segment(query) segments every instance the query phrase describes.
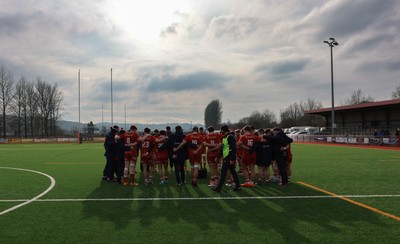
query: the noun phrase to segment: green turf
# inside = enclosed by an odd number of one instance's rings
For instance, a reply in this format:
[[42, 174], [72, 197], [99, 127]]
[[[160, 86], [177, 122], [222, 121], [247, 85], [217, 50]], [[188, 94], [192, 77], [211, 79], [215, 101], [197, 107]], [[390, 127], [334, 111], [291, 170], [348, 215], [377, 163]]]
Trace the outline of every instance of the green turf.
[[[37, 201], [0, 216], [0, 243], [104, 243], [117, 242], [130, 243], [135, 242], [144, 243], [293, 243], [397, 243], [400, 237], [400, 222], [337, 198], [293, 198], [293, 196], [323, 196], [327, 195], [296, 183], [301, 181], [340, 195], [398, 195], [393, 197], [350, 198], [393, 215], [400, 216], [400, 189], [398, 177], [400, 173], [400, 151], [390, 151], [344, 147], [294, 144], [293, 183], [283, 187], [272, 184], [234, 192], [225, 187], [220, 194], [211, 191], [207, 185], [207, 180], [201, 180], [198, 188], [192, 188], [189, 184], [178, 188], [174, 183], [174, 177], [170, 174], [170, 185], [159, 186], [156, 175], [153, 186], [144, 186], [143, 180], [138, 188], [125, 187], [100, 180], [105, 161], [101, 144], [44, 144], [40, 145], [0, 145], [0, 167], [10, 167], [36, 170], [52, 176], [56, 181], [55, 187], [41, 199], [50, 201]], [[8, 200], [29, 199], [49, 188], [50, 180], [44, 176], [28, 172], [0, 168], [0, 201], [0, 212], [21, 203], [4, 201]], [[217, 197], [253, 197], [264, 196], [277, 198], [253, 199], [189, 200], [196, 198]], [[172, 199], [168, 200], [142, 200], [151, 198], [187, 198], [187, 200]], [[92, 201], [95, 199], [121, 199], [110, 201]], [[122, 199], [143, 199], [138, 201]]]

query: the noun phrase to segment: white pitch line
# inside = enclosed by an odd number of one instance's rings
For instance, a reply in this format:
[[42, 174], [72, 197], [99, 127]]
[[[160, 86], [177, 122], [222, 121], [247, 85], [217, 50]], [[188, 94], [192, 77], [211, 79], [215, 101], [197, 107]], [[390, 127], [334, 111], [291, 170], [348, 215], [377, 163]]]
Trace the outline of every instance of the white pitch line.
[[[315, 196], [309, 195], [311, 196], [269, 196], [239, 197], [241, 196], [235, 197], [191, 197], [171, 198], [165, 197], [167, 198], [102, 198], [98, 199], [94, 198], [80, 199], [37, 199], [33, 201], [38, 202], [82, 202], [121, 201], [185, 201], [208, 200], [256, 200], [260, 199], [263, 200], [286, 199], [312, 199], [335, 198], [345, 197], [348, 198], [393, 198], [400, 197], [400, 195], [340, 195], [336, 196], [324, 195], [319, 195]], [[24, 202], [29, 200], [27, 199], [7, 199], [1, 200], [0, 198], [0, 202]]]
[[21, 207], [31, 203], [37, 200], [45, 195], [54, 188], [55, 184], [56, 183], [54, 178], [51, 176], [41, 172], [27, 169], [16, 168], [6, 167], [0, 167], [0, 169], [6, 169], [23, 171], [32, 172], [38, 174], [43, 175], [50, 179], [51, 183], [50, 185], [45, 191], [40, 194], [36, 196], [31, 199], [25, 199], [22, 203], [10, 208], [0, 212], [0, 216], [17, 209]]

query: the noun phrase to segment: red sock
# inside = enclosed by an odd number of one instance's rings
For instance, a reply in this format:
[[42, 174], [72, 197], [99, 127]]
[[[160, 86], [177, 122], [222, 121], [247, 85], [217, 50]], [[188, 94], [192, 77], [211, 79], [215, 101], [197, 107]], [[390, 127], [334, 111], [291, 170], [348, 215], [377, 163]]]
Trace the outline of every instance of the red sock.
[[130, 181], [133, 182], [135, 181], [135, 175], [134, 174], [130, 174]]

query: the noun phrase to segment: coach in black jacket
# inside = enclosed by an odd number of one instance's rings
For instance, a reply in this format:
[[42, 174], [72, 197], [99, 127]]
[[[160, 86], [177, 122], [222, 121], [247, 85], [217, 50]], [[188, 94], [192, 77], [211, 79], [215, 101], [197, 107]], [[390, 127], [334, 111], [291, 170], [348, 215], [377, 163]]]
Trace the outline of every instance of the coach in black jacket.
[[285, 163], [286, 163], [284, 155], [286, 151], [286, 147], [288, 144], [293, 142], [293, 140], [285, 134], [283, 132], [280, 128], [274, 128], [272, 131], [274, 135], [275, 136], [267, 136], [266, 139], [271, 143], [273, 154], [273, 158], [276, 162], [277, 163], [281, 178], [281, 182], [280, 184], [284, 185], [288, 184], [288, 178], [286, 170], [286, 166]]
[[110, 181], [114, 180], [114, 166], [113, 168], [114, 163], [113, 163], [115, 152], [116, 143], [115, 136], [118, 135], [119, 130], [119, 126], [115, 125], [114, 125], [107, 134], [105, 138], [104, 145], [105, 151], [104, 155], [106, 158], [106, 163], [105, 167], [103, 171], [103, 180], [107, 180]]
[[173, 159], [172, 160], [174, 166], [176, 179], [176, 183], [177, 185], [181, 185], [185, 183], [185, 171], [184, 166], [186, 161], [188, 157], [188, 153], [187, 146], [185, 145], [181, 148], [175, 152], [174, 153], [174, 148], [178, 147], [185, 137], [182, 127], [178, 125], [178, 126], [175, 127], [175, 133], [171, 134], [166, 142], [163, 146], [161, 146], [159, 150], [169, 149], [168, 150], [169, 154], [172, 155], [169, 160]]
[[269, 167], [271, 163], [273, 156], [271, 144], [268, 140], [268, 136], [264, 135], [262, 140], [258, 142], [254, 142], [253, 146], [249, 149], [249, 152], [255, 152], [256, 154], [256, 165], [259, 167]]

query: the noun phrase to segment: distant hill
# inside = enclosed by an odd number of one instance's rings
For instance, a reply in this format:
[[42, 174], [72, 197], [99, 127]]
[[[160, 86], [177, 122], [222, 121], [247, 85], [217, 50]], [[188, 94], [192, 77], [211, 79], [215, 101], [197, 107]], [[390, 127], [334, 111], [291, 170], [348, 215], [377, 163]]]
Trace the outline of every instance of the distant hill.
[[[150, 128], [152, 130], [159, 129], [165, 129], [167, 125], [168, 126], [172, 127], [172, 131], [174, 131], [175, 126], [179, 125], [182, 126], [183, 130], [187, 132], [188, 131], [189, 131], [195, 126], [202, 127], [206, 127], [202, 124], [198, 124], [182, 123], [183, 124], [175, 123], [167, 123], [165, 124], [135, 124], [139, 131], [143, 131], [146, 127]], [[78, 128], [87, 128], [87, 123], [83, 123], [79, 124], [78, 122], [66, 121], [62, 120], [57, 122], [57, 125], [67, 134], [72, 134], [73, 132], [78, 130]], [[107, 130], [114, 125], [108, 122], [103, 123], [105, 124], [99, 123], [94, 123], [95, 127], [99, 130], [101, 130], [103, 125]], [[114, 123], [125, 129], [128, 129], [129, 129], [130, 125], [131, 124], [127, 124], [126, 128], [125, 127], [125, 123]]]
[[[168, 127], [169, 125], [172, 129], [173, 132], [176, 125], [181, 125], [184, 131], [189, 131], [195, 126], [200, 127], [204, 127], [204, 125], [203, 124], [199, 124], [181, 123], [183, 124], [175, 123], [168, 123], [166, 124], [135, 124], [139, 131], [143, 131], [146, 127], [150, 128], [151, 130], [160, 129], [158, 130], [165, 129], [167, 125]], [[115, 123], [118, 125], [122, 128], [126, 129], [129, 129], [130, 125], [131, 124], [127, 124], [126, 128], [124, 123]], [[107, 128], [114, 126], [110, 123], [104, 123], [104, 126]], [[102, 127], [102, 123], [97, 123], [94, 125], [98, 128], [100, 128]]]
[[57, 126], [61, 128], [64, 132], [69, 133], [73, 131], [75, 131], [80, 127], [83, 127], [87, 125], [81, 123], [81, 126], [79, 126], [79, 123], [77, 122], [68, 121], [60, 120], [62, 121], [57, 121]]

